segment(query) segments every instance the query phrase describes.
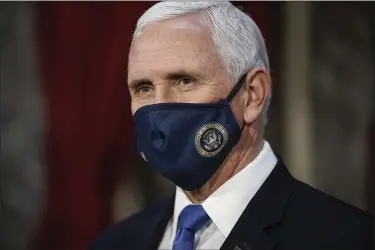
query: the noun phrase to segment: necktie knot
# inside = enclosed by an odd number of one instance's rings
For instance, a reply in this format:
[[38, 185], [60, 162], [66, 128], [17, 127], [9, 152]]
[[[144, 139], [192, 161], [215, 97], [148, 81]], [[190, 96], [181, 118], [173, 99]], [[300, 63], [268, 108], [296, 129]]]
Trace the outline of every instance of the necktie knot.
[[190, 230], [195, 233], [197, 231], [209, 220], [209, 217], [202, 206], [200, 205], [187, 205], [181, 212], [178, 219], [178, 229], [186, 229]]
[[195, 234], [209, 219], [209, 217], [201, 205], [187, 205], [181, 212], [178, 219], [178, 230], [177, 230], [173, 245], [173, 250], [193, 250], [194, 246]]

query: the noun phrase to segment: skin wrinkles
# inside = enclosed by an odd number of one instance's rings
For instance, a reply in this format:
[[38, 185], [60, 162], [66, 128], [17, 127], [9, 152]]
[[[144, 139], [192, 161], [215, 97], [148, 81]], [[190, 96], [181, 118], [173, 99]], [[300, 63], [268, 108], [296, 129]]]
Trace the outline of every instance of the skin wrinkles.
[[[200, 13], [196, 13], [152, 24], [145, 28], [142, 34], [132, 44], [129, 56], [128, 73], [128, 83], [132, 101], [131, 107], [133, 115], [141, 106], [152, 104], [170, 102], [203, 103], [213, 103], [227, 97], [234, 85], [229, 75], [218, 56], [208, 27], [200, 21]], [[204, 186], [196, 190], [186, 193], [193, 203], [201, 203], [220, 186], [251, 162], [260, 151], [262, 147], [262, 139], [261, 112], [270, 88], [271, 81], [268, 73], [261, 69], [255, 68], [248, 72], [243, 88], [238, 93], [231, 102], [232, 111], [240, 126], [244, 126], [240, 140], [218, 170]]]

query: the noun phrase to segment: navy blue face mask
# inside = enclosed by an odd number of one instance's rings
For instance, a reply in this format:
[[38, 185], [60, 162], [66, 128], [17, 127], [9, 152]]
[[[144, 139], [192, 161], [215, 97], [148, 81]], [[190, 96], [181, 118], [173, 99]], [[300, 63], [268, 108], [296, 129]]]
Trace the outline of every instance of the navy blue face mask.
[[226, 99], [224, 99], [216, 103], [163, 103], [148, 105], [140, 108], [134, 115], [136, 146], [142, 156], [152, 168], [174, 183], [182, 189], [190, 191], [201, 187], [210, 179], [222, 164], [234, 146], [239, 140], [242, 131], [231, 110], [229, 103], [241, 87], [246, 77], [246, 74], [236, 85]]

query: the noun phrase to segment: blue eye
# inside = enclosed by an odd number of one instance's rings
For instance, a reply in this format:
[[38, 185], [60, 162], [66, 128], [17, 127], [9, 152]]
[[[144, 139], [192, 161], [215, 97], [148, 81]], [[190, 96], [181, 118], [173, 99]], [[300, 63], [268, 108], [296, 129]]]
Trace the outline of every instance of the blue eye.
[[139, 85], [136, 89], [136, 93], [146, 93], [151, 91], [152, 89], [149, 85], [141, 84], [143, 85]]
[[194, 83], [194, 79], [187, 77], [182, 78], [180, 80], [180, 84], [184, 85], [188, 85]]

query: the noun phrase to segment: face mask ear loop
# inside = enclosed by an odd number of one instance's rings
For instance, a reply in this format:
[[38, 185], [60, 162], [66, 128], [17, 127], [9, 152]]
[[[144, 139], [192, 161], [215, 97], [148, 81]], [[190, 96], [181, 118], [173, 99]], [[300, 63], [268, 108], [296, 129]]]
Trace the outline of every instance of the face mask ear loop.
[[[247, 74], [243, 75], [245, 76], [242, 76], [235, 86], [229, 94], [227, 98], [228, 102], [229, 102], [235, 97], [237, 93], [243, 85], [245, 81]], [[245, 126], [245, 122], [244, 122], [241, 128], [241, 135], [242, 133], [242, 132]]]
[[228, 102], [232, 102], [231, 101], [236, 95], [239, 90], [243, 85], [245, 81], [247, 74], [243, 75], [245, 76], [242, 76], [235, 86], [229, 94], [227, 98]]

